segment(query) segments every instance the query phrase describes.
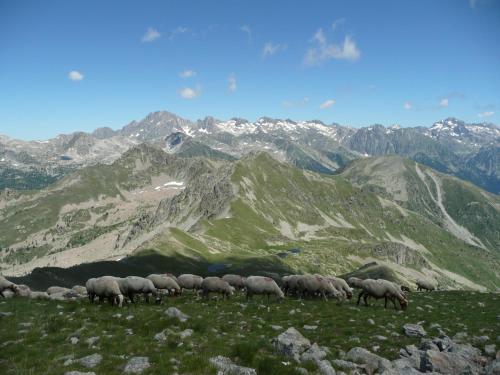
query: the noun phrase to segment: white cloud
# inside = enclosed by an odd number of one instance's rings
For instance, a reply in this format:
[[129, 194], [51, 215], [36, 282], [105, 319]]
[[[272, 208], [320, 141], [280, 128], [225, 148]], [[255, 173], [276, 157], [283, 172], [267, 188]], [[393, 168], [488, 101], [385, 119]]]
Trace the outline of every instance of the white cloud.
[[496, 113], [493, 111], [484, 111], [486, 112], [479, 113], [478, 116], [481, 117], [490, 117], [494, 115]]
[[179, 93], [180, 97], [184, 99], [193, 99], [201, 95], [201, 88], [199, 87], [194, 88], [186, 87], [185, 87], [181, 89], [180, 88]]
[[330, 59], [345, 60], [355, 61], [359, 59], [361, 55], [361, 52], [357, 46], [355, 41], [349, 36], [345, 36], [344, 40], [342, 44], [329, 43], [322, 29], [318, 29], [311, 41], [315, 46], [307, 50], [306, 54], [304, 58], [304, 63], [309, 66], [318, 65]]
[[240, 30], [247, 34], [248, 38], [248, 41], [251, 42], [252, 40], [252, 32], [251, 28], [247, 25], [244, 25], [240, 27]]
[[236, 78], [234, 74], [231, 74], [228, 78], [228, 90], [231, 92], [235, 92], [237, 89], [237, 83]]
[[68, 75], [68, 78], [73, 81], [80, 81], [84, 79], [84, 75], [78, 71], [74, 70], [75, 71], [70, 71]]
[[329, 99], [322, 103], [319, 107], [321, 109], [327, 109], [331, 107], [335, 104], [335, 100], [331, 99]]
[[340, 19], [336, 19], [332, 24], [332, 30], [334, 30], [334, 31], [340, 26], [346, 22], [345, 18], [338, 18]]
[[188, 78], [196, 76], [196, 71], [192, 70], [185, 70], [179, 73], [179, 77], [184, 78]]
[[169, 40], [173, 40], [176, 36], [183, 34], [184, 34], [190, 31], [190, 29], [186, 27], [183, 27], [179, 26], [171, 32], [169, 36]]
[[475, 8], [475, 7], [477, 4], [478, 0], [469, 0], [469, 4], [471, 8]]
[[150, 27], [149, 27], [146, 32], [143, 36], [141, 40], [143, 43], [146, 42], [151, 42], [159, 38], [160, 38], [161, 34], [157, 29]]
[[305, 97], [300, 100], [296, 101], [286, 100], [282, 102], [283, 106], [288, 108], [297, 107], [301, 107], [307, 105], [307, 104], [309, 101], [309, 97]]
[[265, 58], [269, 56], [271, 56], [280, 51], [284, 51], [286, 49], [286, 45], [280, 44], [273, 44], [272, 42], [268, 42], [264, 45], [262, 53], [263, 58]]
[[406, 101], [403, 106], [404, 108], [404, 109], [408, 110], [412, 109], [412, 103], [408, 101]]
[[448, 107], [449, 103], [449, 102], [448, 98], [444, 98], [440, 100], [439, 105], [439, 106], [445, 108], [443, 107]]

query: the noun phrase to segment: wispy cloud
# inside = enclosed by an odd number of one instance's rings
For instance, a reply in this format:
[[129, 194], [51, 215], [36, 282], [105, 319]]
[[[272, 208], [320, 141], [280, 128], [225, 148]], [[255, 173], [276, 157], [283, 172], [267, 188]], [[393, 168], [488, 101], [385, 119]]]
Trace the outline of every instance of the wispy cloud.
[[161, 33], [156, 29], [155, 28], [149, 27], [146, 32], [143, 36], [141, 40], [144, 43], [148, 42], [152, 42], [157, 39], [161, 37]]
[[413, 108], [411, 101], [410, 103], [410, 101], [406, 101], [403, 106], [405, 108], [403, 109], [410, 110]]
[[444, 108], [449, 106], [449, 99], [447, 98], [442, 98], [439, 103], [439, 107]]
[[187, 69], [189, 70], [185, 70], [179, 73], [179, 77], [184, 78], [190, 78], [196, 76], [196, 71]]
[[469, 0], [469, 4], [471, 8], [475, 8], [477, 4], [478, 0]]
[[327, 100], [320, 105], [319, 108], [323, 110], [331, 107], [335, 104], [335, 100], [331, 99], [330, 99], [328, 100]]
[[282, 103], [284, 107], [289, 108], [298, 107], [302, 107], [306, 105], [309, 101], [309, 97], [306, 96], [300, 100], [296, 101], [288, 100], [283, 101]]
[[68, 77], [71, 81], [80, 81], [84, 79], [84, 75], [78, 71], [74, 70], [69, 72]]
[[478, 114], [478, 117], [485, 118], [493, 116], [496, 113], [493, 111], [484, 111], [486, 112], [482, 112]]
[[340, 18], [333, 21], [332, 26], [332, 30], [334, 30], [334, 31], [345, 23], [346, 19], [344, 18]]
[[231, 74], [228, 78], [228, 90], [231, 92], [235, 92], [237, 89], [237, 83], [236, 78], [234, 74]]
[[240, 27], [240, 31], [241, 31], [247, 34], [248, 40], [248, 42], [251, 42], [252, 40], [252, 32], [251, 28], [247, 25], [244, 25]]
[[187, 33], [191, 31], [189, 28], [180, 26], [176, 28], [170, 33], [170, 34], [168, 38], [169, 40], [173, 40], [176, 37], [183, 34]]
[[273, 44], [272, 42], [268, 42], [264, 45], [262, 53], [262, 57], [265, 58], [273, 55], [280, 51], [284, 51], [285, 50], [287, 46], [283, 44]]
[[199, 97], [201, 94], [201, 87], [197, 86], [196, 88], [185, 87], [180, 89], [179, 92], [180, 97], [184, 99], [193, 99]]
[[355, 61], [359, 59], [361, 55], [361, 52], [357, 46], [355, 41], [349, 36], [345, 36], [343, 43], [340, 44], [330, 43], [321, 28], [316, 31], [316, 32], [310, 42], [315, 46], [306, 51], [306, 54], [304, 58], [304, 63], [309, 66], [319, 65], [331, 59]]

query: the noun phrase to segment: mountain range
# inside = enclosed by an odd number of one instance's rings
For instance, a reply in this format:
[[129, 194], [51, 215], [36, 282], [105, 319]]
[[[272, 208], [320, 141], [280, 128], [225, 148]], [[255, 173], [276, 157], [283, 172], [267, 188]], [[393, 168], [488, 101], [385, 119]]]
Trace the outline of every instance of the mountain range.
[[[258, 261], [273, 269], [288, 269], [292, 272], [346, 273], [368, 262], [376, 261], [390, 267], [404, 281], [422, 277], [434, 278], [445, 288], [497, 289], [500, 285], [500, 198], [470, 183], [398, 155], [362, 157], [342, 146], [349, 138], [348, 129], [325, 126], [316, 122], [294, 124], [279, 121], [273, 125], [252, 125], [235, 119], [229, 124], [209, 120], [192, 124], [163, 113], [153, 115], [142, 124], [134, 123], [118, 133], [101, 130], [98, 135], [80, 135], [94, 144], [82, 154], [78, 153], [80, 141], [65, 149], [68, 162], [82, 162], [102, 148], [94, 146], [137, 138], [137, 144], [122, 153], [110, 164], [98, 163], [79, 167], [46, 187], [34, 190], [4, 189], [0, 196], [0, 270], [4, 275], [19, 276], [48, 267], [72, 267], [105, 260], [120, 263], [140, 260], [152, 255], [180, 259], [189, 264], [207, 264], [206, 274]], [[339, 158], [328, 158], [318, 145], [322, 142], [339, 145], [329, 152]], [[214, 130], [224, 126], [255, 130], [238, 134]], [[158, 116], [172, 127], [168, 132], [158, 124]], [[279, 133], [288, 134], [288, 138], [277, 138]], [[332, 171], [327, 174], [319, 165]]]
[[179, 153], [186, 156], [211, 156], [226, 160], [234, 160], [256, 151], [266, 151], [279, 161], [286, 161], [299, 168], [326, 174], [333, 174], [344, 168], [353, 160], [371, 156], [398, 155], [410, 159], [444, 173], [456, 176], [496, 194], [500, 194], [500, 128], [490, 123], [467, 124], [457, 119], [451, 118], [436, 122], [430, 127], [407, 127], [374, 125], [369, 127], [357, 128], [335, 124], [326, 125], [320, 121], [300, 121], [275, 119], [263, 117], [254, 122], [239, 118], [223, 121], [210, 117], [196, 121], [187, 120], [169, 112], [153, 112], [140, 121], [133, 121], [121, 129], [100, 128], [91, 133], [78, 132], [43, 141], [23, 141], [0, 136], [0, 188], [28, 189], [45, 187], [79, 168], [100, 163], [110, 164], [131, 148], [144, 142], [154, 145], [169, 153]]

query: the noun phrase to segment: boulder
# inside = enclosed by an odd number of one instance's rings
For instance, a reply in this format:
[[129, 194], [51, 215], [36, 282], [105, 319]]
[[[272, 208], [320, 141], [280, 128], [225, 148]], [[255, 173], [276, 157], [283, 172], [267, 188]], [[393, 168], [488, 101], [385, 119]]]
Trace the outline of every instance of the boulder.
[[326, 357], [328, 353], [327, 352], [328, 349], [319, 347], [315, 342], [311, 347], [301, 354], [301, 361], [312, 361], [316, 363], [322, 360]]
[[500, 360], [498, 359], [496, 360], [495, 360], [486, 367], [486, 370], [485, 374], [488, 375], [500, 375]]
[[476, 364], [469, 361], [457, 353], [447, 352], [441, 352], [432, 350], [428, 350], [422, 359], [421, 370], [425, 372], [436, 372], [444, 374], [478, 374], [479, 370]]
[[146, 369], [150, 367], [149, 357], [132, 357], [125, 366], [124, 371], [126, 373], [138, 374], [143, 372]]
[[250, 368], [236, 365], [228, 358], [220, 355], [215, 357], [210, 358], [210, 363], [218, 370], [218, 374], [223, 375], [258, 375], [255, 369]]
[[392, 369], [392, 365], [390, 361], [384, 358], [372, 353], [366, 349], [359, 347], [355, 347], [350, 350], [346, 355], [346, 359], [350, 361], [364, 366], [365, 369], [368, 374], [373, 374], [375, 371], [382, 372], [389, 369]]
[[277, 352], [285, 356], [290, 357], [294, 359], [299, 363], [301, 354], [311, 347], [310, 341], [306, 338], [298, 331], [295, 328], [291, 327], [277, 337], [272, 340], [272, 342]]
[[418, 324], [412, 324], [408, 323], [403, 326], [403, 329], [406, 336], [411, 337], [424, 337], [428, 335], [422, 326]]

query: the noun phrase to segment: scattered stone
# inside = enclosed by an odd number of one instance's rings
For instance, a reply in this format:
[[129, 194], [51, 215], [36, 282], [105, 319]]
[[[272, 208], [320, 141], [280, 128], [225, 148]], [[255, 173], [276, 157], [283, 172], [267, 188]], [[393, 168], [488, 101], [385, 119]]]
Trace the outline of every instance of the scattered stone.
[[168, 339], [167, 338], [163, 330], [162, 332], [158, 333], [154, 336], [154, 340], [158, 341], [159, 342], [164, 342]]
[[355, 363], [348, 361], [337, 359], [332, 361], [335, 366], [335, 367], [339, 368], [343, 370], [354, 370], [359, 368], [359, 366]]
[[74, 345], [75, 345], [79, 342], [79, 338], [75, 336], [73, 336], [69, 338], [70, 343]]
[[350, 350], [346, 355], [346, 359], [352, 362], [363, 365], [366, 369], [368, 373], [373, 374], [377, 370], [381, 372], [392, 368], [391, 362], [384, 358], [372, 353], [364, 348], [359, 347], [355, 347]]
[[316, 325], [304, 325], [303, 328], [307, 330], [315, 330], [319, 327]]
[[102, 361], [103, 357], [99, 354], [96, 353], [82, 358], [76, 361], [79, 363], [83, 366], [87, 368], [93, 368], [97, 366]]
[[91, 337], [84, 341], [90, 346], [93, 346], [100, 338], [101, 337], [93, 336], [95, 337]]
[[500, 360], [498, 359], [494, 361], [486, 367], [486, 375], [499, 375], [500, 373]]
[[23, 323], [19, 323], [19, 327], [20, 326], [24, 328], [28, 328], [31, 327], [33, 323], [29, 322], [21, 322]]
[[469, 335], [465, 332], [459, 332], [453, 336], [453, 341], [455, 341], [459, 342], [467, 340], [468, 336]]
[[281, 354], [288, 357], [294, 358], [298, 363], [300, 360], [300, 355], [308, 349], [311, 345], [310, 341], [306, 338], [298, 331], [295, 328], [291, 327], [277, 337], [272, 340], [272, 342], [276, 350]]
[[320, 360], [322, 361], [317, 361], [316, 364], [318, 368], [320, 374], [327, 375], [336, 375], [336, 373], [331, 364], [328, 360]]
[[367, 323], [371, 325], [375, 325], [375, 321], [374, 320], [370, 318], [370, 319], [367, 320]]
[[386, 341], [387, 339], [387, 337], [380, 335], [376, 335], [372, 337], [380, 341]]
[[408, 323], [403, 326], [403, 329], [406, 336], [411, 337], [423, 337], [428, 335], [422, 326], [418, 324], [412, 324]]
[[271, 325], [271, 328], [274, 330], [279, 331], [283, 329], [283, 327], [278, 325]]
[[70, 371], [68, 372], [67, 372], [63, 375], [97, 375], [93, 372], [86, 372], [74, 371]]
[[128, 335], [129, 335], [129, 336], [134, 334], [132, 329], [128, 328], [130, 329], [125, 329], [125, 334]]
[[481, 344], [485, 343], [490, 340], [488, 336], [484, 335], [482, 336], [474, 336], [472, 340], [475, 344]]
[[13, 313], [11, 312], [0, 312], [0, 317], [9, 317], [13, 315]]
[[485, 354], [489, 356], [494, 358], [496, 354], [496, 345], [494, 344], [490, 344], [492, 345], [485, 345], [484, 350]]
[[304, 352], [303, 352], [300, 358], [301, 358], [301, 362], [304, 361], [309, 361], [318, 362], [324, 359], [327, 355], [327, 350], [328, 349], [319, 347], [315, 342], [311, 347]]
[[149, 357], [132, 357], [128, 362], [125, 367], [124, 372], [127, 373], [132, 373], [137, 374], [141, 373], [146, 369], [150, 367]]
[[209, 360], [212, 365], [217, 368], [218, 374], [223, 375], [258, 375], [255, 369], [250, 368], [236, 365], [228, 357], [220, 356], [213, 357]]
[[167, 316], [179, 319], [179, 321], [183, 322], [187, 321], [189, 317], [177, 308], [175, 307], [169, 307], [165, 312]]
[[180, 338], [183, 339], [184, 339], [192, 335], [195, 332], [191, 329], [187, 329], [179, 333]]

